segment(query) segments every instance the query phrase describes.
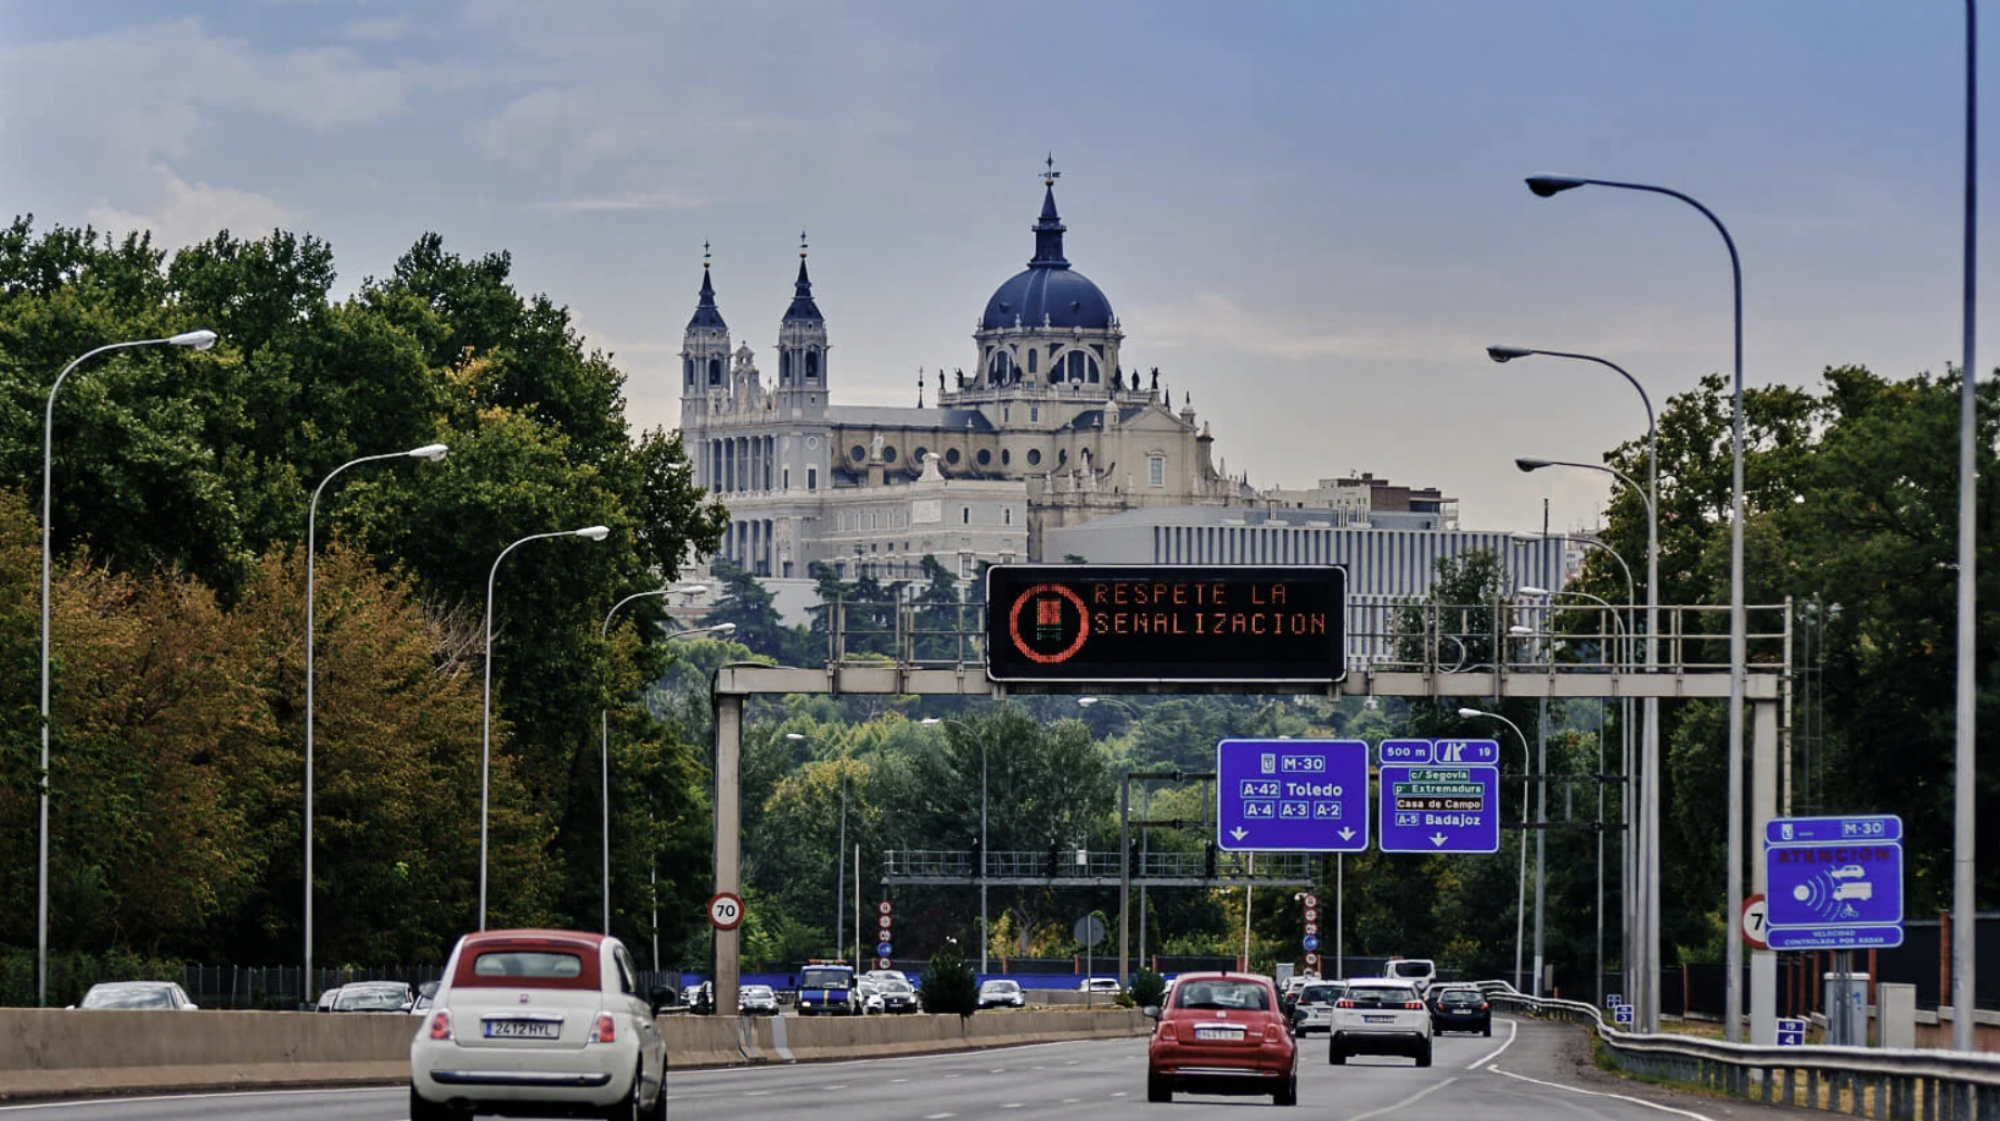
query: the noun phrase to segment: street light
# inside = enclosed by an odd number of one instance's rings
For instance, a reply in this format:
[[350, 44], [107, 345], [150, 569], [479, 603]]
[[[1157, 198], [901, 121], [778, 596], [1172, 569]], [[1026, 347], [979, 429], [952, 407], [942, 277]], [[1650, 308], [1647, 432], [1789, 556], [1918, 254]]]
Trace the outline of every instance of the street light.
[[1954, 1050], [1971, 1051], [1975, 1045], [1975, 1005], [1976, 717], [1976, 425], [1977, 393], [1974, 359], [1975, 323], [1977, 146], [1976, 141], [1976, 3], [1966, 0], [1966, 66], [1962, 292], [1963, 356], [1961, 366], [1956, 627], [1953, 873], [1951, 963]]
[[[1502, 715], [1468, 707], [1461, 707], [1457, 714], [1464, 719], [1484, 717], [1501, 721], [1514, 731], [1523, 748], [1524, 807], [1517, 893], [1517, 930], [1515, 952], [1515, 986], [1517, 991], [1526, 991], [1524, 987], [1522, 953], [1525, 928], [1526, 893], [1527, 816], [1526, 803], [1529, 797], [1528, 774], [1530, 767], [1528, 743], [1525, 736], [1514, 722]], [[1535, 987], [1539, 992], [1539, 977]]]
[[500, 552], [490, 568], [486, 592], [484, 640], [484, 676], [482, 692], [482, 737], [480, 771], [480, 859], [478, 913], [478, 930], [486, 930], [487, 903], [490, 761], [491, 640], [494, 584], [500, 564], [511, 551], [523, 544], [540, 539], [575, 537], [601, 543], [608, 535], [610, 530], [601, 524], [568, 531], [557, 531], [530, 535], [515, 541]]
[[[603, 934], [610, 935], [610, 864], [609, 841], [610, 813], [608, 741], [608, 709], [600, 709], [601, 844], [602, 854], [602, 912]], [[626, 604], [638, 599], [665, 595], [681, 589], [663, 588], [631, 594], [616, 602], [607, 613], [601, 628], [601, 638], [608, 638], [608, 630], [617, 612]], [[730, 633], [736, 628], [734, 623], [723, 624], [668, 634], [667, 640], [702, 633]]]
[[979, 741], [981, 759], [980, 865], [978, 871], [980, 886], [981, 974], [987, 972], [990, 941], [990, 932], [988, 912], [987, 857], [988, 790], [988, 763], [985, 737], [974, 733], [968, 725], [956, 719], [931, 717], [919, 721], [924, 726], [955, 725]]
[[394, 459], [415, 458], [435, 462], [445, 457], [449, 450], [445, 444], [431, 443], [402, 452], [365, 456], [351, 460], [334, 469], [317, 486], [309, 503], [308, 537], [306, 554], [307, 572], [305, 670], [305, 735], [303, 833], [304, 857], [304, 972], [301, 985], [304, 1002], [311, 1003], [317, 995], [313, 992], [314, 930], [314, 814], [315, 720], [315, 605], [316, 515], [317, 503], [328, 484], [343, 471], [360, 464]]
[[[1725, 1035], [1729, 1042], [1740, 1042], [1742, 1009], [1741, 972], [1741, 919], [1743, 888], [1743, 728], [1747, 635], [1744, 593], [1744, 443], [1741, 257], [1724, 223], [1702, 203], [1680, 191], [1653, 185], [1560, 175], [1539, 175], [1526, 178], [1527, 187], [1537, 196], [1546, 197], [1587, 185], [1645, 192], [1672, 197], [1696, 209], [1710, 221], [1724, 242], [1731, 263], [1733, 316], [1732, 467], [1730, 655], [1730, 696], [1728, 710], [1728, 787]], [[1659, 846], [1656, 838], [1644, 844], [1643, 934], [1645, 943], [1639, 1011], [1641, 1031], [1659, 1031]], [[1656, 814], [1656, 774], [1644, 775], [1642, 796]], [[1647, 766], [1657, 768], [1656, 750]]]
[[163, 338], [122, 342], [97, 347], [72, 360], [57, 376], [46, 398], [44, 441], [40, 621], [40, 752], [38, 772], [39, 796], [37, 918], [37, 1005], [47, 1006], [47, 937], [48, 933], [50, 713], [50, 597], [52, 558], [52, 454], [54, 409], [57, 394], [68, 375], [91, 358], [114, 351], [152, 346], [171, 345], [205, 352], [217, 342], [217, 333], [203, 329]]

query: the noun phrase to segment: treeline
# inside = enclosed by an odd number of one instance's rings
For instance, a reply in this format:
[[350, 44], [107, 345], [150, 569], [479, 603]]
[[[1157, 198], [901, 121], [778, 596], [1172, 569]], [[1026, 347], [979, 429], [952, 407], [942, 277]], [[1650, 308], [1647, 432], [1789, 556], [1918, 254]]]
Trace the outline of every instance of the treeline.
[[609, 538], [536, 541], [509, 555], [494, 587], [493, 821], [490, 922], [599, 924], [599, 711], [611, 712], [615, 931], [648, 937], [654, 869], [669, 946], [691, 931], [709, 880], [706, 750], [635, 702], [668, 663], [657, 599], [635, 600], [600, 638], [606, 609], [626, 595], [672, 582], [689, 557], [716, 547], [725, 512], [696, 487], [677, 434], [627, 430], [620, 374], [609, 355], [585, 350], [562, 306], [514, 291], [506, 253], [463, 259], [426, 234], [382, 276], [337, 299], [332, 251], [322, 240], [281, 231], [250, 241], [226, 233], [168, 256], [140, 237], [34, 224], [23, 217], [0, 236], [0, 656], [0, 944], [32, 947], [35, 938], [39, 515], [44, 405], [59, 370], [96, 346], [210, 327], [222, 340], [210, 353], [147, 347], [94, 358], [65, 381], [54, 409], [54, 587], [50, 850], [52, 948], [254, 963], [295, 961], [303, 943], [304, 539], [311, 492], [349, 460], [442, 442], [451, 450], [441, 463], [399, 458], [355, 467], [329, 485], [318, 509], [316, 744], [316, 954], [321, 964], [436, 958], [475, 920], [483, 617], [488, 576], [502, 549], [529, 535], [604, 524]]

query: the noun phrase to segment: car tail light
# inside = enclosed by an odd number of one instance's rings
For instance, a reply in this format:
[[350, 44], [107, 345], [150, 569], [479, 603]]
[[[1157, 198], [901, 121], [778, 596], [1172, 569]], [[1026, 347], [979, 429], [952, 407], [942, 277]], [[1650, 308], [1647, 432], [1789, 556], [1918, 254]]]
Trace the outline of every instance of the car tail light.
[[1283, 1028], [1277, 1024], [1267, 1024], [1264, 1030], [1264, 1039], [1266, 1043], [1277, 1042], [1284, 1038]]
[[586, 1043], [612, 1043], [616, 1041], [617, 1031], [614, 1017], [609, 1013], [600, 1013], [592, 1030], [587, 1037]]
[[1484, 1011], [1488, 1011], [1490, 1006], [1487, 1002], [1482, 1002], [1479, 1006], [1479, 1010]]
[[1426, 1006], [1420, 1001], [1412, 1001], [1404, 1003], [1403, 1007], [1407, 1010], [1424, 1010]]
[[1162, 1019], [1159, 1025], [1158, 1034], [1160, 1039], [1167, 1042], [1177, 1042], [1176, 1030], [1171, 1022]]
[[433, 1015], [429, 1030], [429, 1039], [436, 1041], [444, 1041], [453, 1039], [453, 1035], [450, 1012], [443, 1010], [439, 1010]]
[[1355, 1008], [1356, 1004], [1353, 1000], [1344, 998], [1339, 1000], [1335, 1004], [1335, 1008], [1350, 1009]]

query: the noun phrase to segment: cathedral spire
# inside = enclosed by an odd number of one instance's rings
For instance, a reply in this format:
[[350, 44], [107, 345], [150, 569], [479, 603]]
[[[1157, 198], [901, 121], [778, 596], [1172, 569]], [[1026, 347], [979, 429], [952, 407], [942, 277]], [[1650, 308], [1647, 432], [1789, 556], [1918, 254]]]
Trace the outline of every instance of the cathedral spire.
[[1034, 258], [1028, 263], [1031, 268], [1049, 268], [1066, 269], [1071, 266], [1064, 256], [1063, 237], [1066, 227], [1062, 224], [1053, 196], [1053, 184], [1062, 174], [1054, 169], [1052, 152], [1047, 159], [1042, 177], [1045, 188], [1045, 197], [1039, 220], [1033, 228], [1036, 235], [1036, 250]]
[[811, 283], [807, 269], [806, 260], [808, 249], [806, 232], [801, 231], [799, 252], [800, 265], [796, 281], [794, 298], [783, 321], [819, 321], [824, 319], [814, 301]]
[[709, 328], [726, 331], [727, 327], [717, 308], [710, 270], [711, 261], [710, 244], [704, 241], [703, 277], [699, 295], [699, 305], [688, 325], [688, 329]]

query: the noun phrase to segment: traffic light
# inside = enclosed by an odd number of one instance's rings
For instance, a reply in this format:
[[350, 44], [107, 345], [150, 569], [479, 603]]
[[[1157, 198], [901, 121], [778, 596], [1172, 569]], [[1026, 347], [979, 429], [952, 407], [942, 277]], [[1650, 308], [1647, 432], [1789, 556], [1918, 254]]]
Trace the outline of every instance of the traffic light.
[[1205, 877], [1213, 879], [1217, 874], [1218, 849], [1214, 841], [1209, 841], [1205, 849]]
[[1045, 872], [1046, 876], [1052, 879], [1056, 877], [1059, 864], [1059, 845], [1052, 841], [1047, 853]]
[[983, 844], [980, 840], [975, 838], [971, 843], [970, 863], [972, 875], [977, 878], [985, 878], [985, 867], [983, 857]]

